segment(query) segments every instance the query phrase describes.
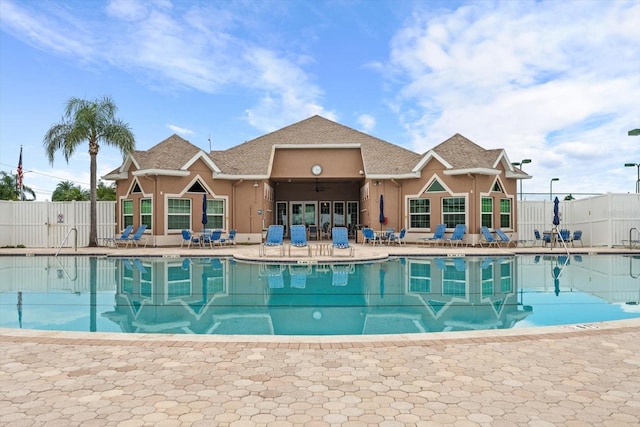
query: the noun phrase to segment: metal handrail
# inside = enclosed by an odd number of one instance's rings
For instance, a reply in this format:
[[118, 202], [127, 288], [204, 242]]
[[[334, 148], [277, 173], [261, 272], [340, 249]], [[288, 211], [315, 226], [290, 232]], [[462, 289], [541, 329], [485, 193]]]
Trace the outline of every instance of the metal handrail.
[[629, 231], [629, 248], [632, 249], [633, 247], [634, 241], [632, 238], [632, 233], [634, 229], [638, 234], [638, 240], [640, 243], [640, 231], [638, 228], [634, 227], [631, 227]]
[[65, 244], [71, 232], [74, 231], [75, 233], [74, 245], [74, 249], [77, 253], [77, 229], [74, 227], [69, 230], [58, 249], [55, 255], [57, 257], [64, 244]]

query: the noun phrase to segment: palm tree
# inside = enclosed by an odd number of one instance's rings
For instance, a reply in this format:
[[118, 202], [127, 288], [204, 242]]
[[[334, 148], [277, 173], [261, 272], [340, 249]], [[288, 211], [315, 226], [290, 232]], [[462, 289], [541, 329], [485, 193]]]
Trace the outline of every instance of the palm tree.
[[113, 183], [109, 185], [105, 184], [103, 181], [99, 181], [97, 187], [97, 201], [116, 201], [116, 193], [115, 186]]
[[[17, 182], [17, 175], [9, 174], [3, 171], [0, 171], [0, 200], [11, 200], [15, 201], [22, 200], [35, 200], [36, 198], [35, 192], [29, 187], [24, 185], [22, 187], [22, 194], [18, 191]], [[26, 193], [31, 194], [31, 199], [28, 199], [24, 197]]]
[[82, 189], [79, 185], [75, 185], [69, 181], [62, 181], [58, 183], [52, 195], [52, 201], [83, 201], [90, 200], [90, 195], [88, 191]]
[[46, 133], [43, 142], [49, 161], [53, 165], [55, 151], [61, 150], [68, 164], [69, 159], [75, 152], [81, 143], [88, 140], [90, 159], [90, 223], [89, 244], [90, 248], [96, 246], [97, 230], [97, 156], [101, 143], [116, 147], [125, 155], [132, 151], [135, 147], [135, 138], [128, 124], [115, 117], [117, 106], [109, 96], [94, 100], [86, 100], [72, 97], [67, 102], [62, 122], [53, 125]]

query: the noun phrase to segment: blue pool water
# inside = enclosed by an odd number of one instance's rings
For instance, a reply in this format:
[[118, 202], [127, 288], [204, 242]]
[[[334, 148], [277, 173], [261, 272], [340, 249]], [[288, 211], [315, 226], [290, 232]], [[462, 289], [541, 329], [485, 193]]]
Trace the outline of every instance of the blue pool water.
[[0, 257], [0, 327], [48, 330], [142, 333], [312, 335], [341, 335], [386, 334], [513, 328], [582, 323], [640, 317], [640, 257], [619, 255], [569, 256], [531, 256], [502, 257], [396, 258], [382, 262], [355, 264], [270, 264], [244, 263], [222, 258], [8, 257]]

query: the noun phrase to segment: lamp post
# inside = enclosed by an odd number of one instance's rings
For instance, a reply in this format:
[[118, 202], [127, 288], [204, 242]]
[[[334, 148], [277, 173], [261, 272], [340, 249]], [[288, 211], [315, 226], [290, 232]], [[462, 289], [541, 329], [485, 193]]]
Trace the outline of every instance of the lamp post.
[[637, 167], [637, 172], [636, 189], [636, 193], [640, 193], [640, 163], [625, 163], [625, 167]]
[[[530, 159], [524, 159], [520, 162], [514, 162], [511, 164], [518, 167], [524, 172], [522, 168], [523, 165], [531, 163], [532, 160]], [[523, 195], [522, 186], [522, 179], [520, 179], [520, 200], [522, 200], [522, 193]]]
[[555, 181], [559, 181], [559, 178], [552, 178], [550, 181], [550, 200], [554, 201], [553, 200], [553, 193], [552, 188], [554, 180]]

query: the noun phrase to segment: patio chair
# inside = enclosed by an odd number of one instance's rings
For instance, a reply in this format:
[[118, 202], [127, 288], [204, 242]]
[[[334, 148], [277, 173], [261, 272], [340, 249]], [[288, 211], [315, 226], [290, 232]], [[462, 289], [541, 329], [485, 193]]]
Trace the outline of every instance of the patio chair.
[[147, 228], [147, 225], [143, 224], [138, 227], [138, 228], [134, 234], [132, 235], [124, 242], [125, 246], [129, 246], [129, 245], [133, 246], [135, 244], [136, 247], [138, 247], [138, 243], [142, 240], [144, 240], [144, 246], [146, 249], [147, 241], [147, 240], [143, 235]]
[[270, 225], [267, 232], [266, 241], [260, 245], [259, 252], [260, 256], [266, 256], [267, 248], [278, 248], [280, 256], [284, 256], [284, 225]]
[[195, 244], [199, 245], [200, 243], [200, 237], [193, 234], [189, 230], [183, 229], [182, 232], [182, 239], [181, 246], [179, 247], [183, 248], [184, 244], [187, 243], [187, 248], [188, 248], [192, 245], [190, 244]]
[[406, 233], [406, 229], [404, 228], [402, 229], [401, 229], [399, 233], [395, 234], [393, 234], [390, 238], [390, 242], [391, 244], [406, 245], [405, 237]]
[[572, 237], [571, 238], [571, 243], [572, 247], [575, 247], [575, 242], [579, 242], [581, 247], [583, 247], [582, 234], [582, 230], [575, 230]]
[[267, 277], [267, 286], [271, 289], [275, 289], [284, 288], [284, 279], [283, 275], [284, 267], [283, 265], [269, 264], [261, 264], [259, 267], [259, 277]]
[[318, 227], [315, 225], [309, 225], [308, 229], [309, 233], [309, 239], [318, 240], [319, 240], [319, 234]]
[[454, 229], [453, 233], [449, 238], [444, 240], [451, 246], [455, 245], [457, 246], [460, 244], [464, 244], [465, 237], [466, 231], [466, 224], [457, 224]]
[[535, 229], [534, 230], [534, 239], [532, 242], [532, 246], [537, 246], [538, 244], [541, 246], [545, 245], [545, 242], [539, 230]]
[[498, 246], [498, 242], [491, 233], [488, 227], [484, 226], [481, 226], [480, 229], [482, 235], [480, 240], [479, 243], [482, 248], [485, 244], [489, 247], [494, 246]]
[[517, 246], [517, 242], [513, 240], [505, 233], [500, 228], [496, 228], [494, 231], [498, 236], [499, 240], [496, 242], [499, 244], [504, 244], [508, 247], [513, 246], [513, 247]]
[[311, 256], [311, 248], [307, 240], [307, 231], [305, 225], [292, 225], [290, 229], [291, 236], [290, 240], [290, 244], [288, 246], [288, 255], [291, 256], [291, 248], [302, 248], [306, 249], [307, 256]]
[[237, 235], [237, 230], [235, 229], [231, 229], [233, 230], [230, 230], [226, 238], [221, 238], [220, 241], [221, 245], [234, 245], [236, 244], [235, 239], [236, 233]]
[[418, 246], [427, 246], [433, 243], [436, 244], [436, 243], [445, 242], [446, 224], [438, 224], [435, 228], [434, 233], [432, 237], [418, 238], [417, 241]]
[[571, 238], [571, 234], [569, 230], [567, 229], [560, 229], [559, 232], [559, 236], [560, 238], [565, 244], [570, 242]]
[[348, 229], [345, 227], [334, 227], [332, 230], [332, 235], [331, 256], [334, 256], [335, 250], [347, 250], [349, 255], [350, 256], [354, 256], [354, 248], [350, 244], [348, 238]]
[[127, 242], [133, 230], [133, 225], [128, 225], [123, 231], [119, 237], [116, 237], [105, 239], [105, 244], [110, 243], [108, 244], [112, 244], [117, 247], [120, 242]]
[[368, 243], [373, 245], [377, 244], [375, 243], [381, 244], [381, 240], [380, 238], [375, 232], [372, 228], [364, 228], [362, 229], [363, 241], [363, 245], [367, 244]]
[[214, 230], [207, 234], [203, 234], [202, 239], [202, 243], [206, 245], [209, 245], [212, 250], [215, 245], [223, 246], [222, 245], [221, 237], [222, 233], [222, 230], [216, 229], [218, 230]]

